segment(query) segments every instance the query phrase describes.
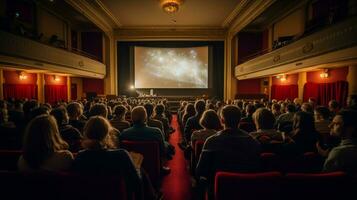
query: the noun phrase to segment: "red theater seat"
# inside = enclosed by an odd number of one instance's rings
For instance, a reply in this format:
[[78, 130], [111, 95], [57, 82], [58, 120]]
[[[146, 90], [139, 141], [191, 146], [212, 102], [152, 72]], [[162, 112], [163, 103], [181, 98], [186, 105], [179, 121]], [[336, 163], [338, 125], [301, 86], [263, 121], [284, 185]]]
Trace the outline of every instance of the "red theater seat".
[[324, 160], [318, 153], [312, 152], [307, 152], [303, 154], [296, 157], [286, 159], [283, 163], [282, 170], [286, 172], [290, 172], [309, 173], [316, 173], [321, 171], [323, 164]]
[[245, 200], [260, 200], [262, 199], [266, 200], [270, 199], [275, 200], [280, 198], [280, 193], [282, 174], [278, 172], [249, 173], [241, 173], [221, 172], [217, 172], [215, 178], [215, 200], [230, 200], [234, 199]]
[[274, 154], [276, 153], [264, 152], [266, 153], [261, 153], [260, 158], [261, 158], [262, 170], [263, 171], [273, 171], [280, 170], [281, 165], [281, 161], [278, 155]]
[[45, 200], [49, 199], [54, 200], [78, 200], [82, 199], [91, 200], [95, 200], [99, 199], [104, 200], [124, 200], [128, 199], [132, 200], [134, 195], [128, 195], [125, 186], [124, 179], [120, 176], [108, 176], [78, 175], [63, 173], [56, 174], [52, 173], [42, 173], [24, 174], [16, 172], [9, 172], [1, 171], [0, 174], [1, 199], [12, 199], [17, 200], [30, 199]]
[[157, 185], [160, 181], [161, 160], [160, 155], [159, 149], [159, 145], [157, 142], [151, 141], [128, 141], [126, 140], [121, 142], [121, 146], [120, 147], [125, 149], [130, 152], [131, 151], [139, 153], [143, 155], [144, 157], [143, 161], [142, 166], [148, 174], [153, 184]]

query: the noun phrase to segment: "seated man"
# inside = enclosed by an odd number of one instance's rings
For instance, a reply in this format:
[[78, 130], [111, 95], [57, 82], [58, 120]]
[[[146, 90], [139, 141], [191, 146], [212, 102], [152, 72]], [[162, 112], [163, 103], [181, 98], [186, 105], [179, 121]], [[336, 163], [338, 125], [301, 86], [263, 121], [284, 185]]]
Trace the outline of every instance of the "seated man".
[[332, 149], [329, 153], [323, 150], [318, 146], [319, 153], [324, 154], [324, 153], [329, 154], [324, 164], [323, 171], [327, 172], [336, 171], [344, 171], [348, 173], [355, 174], [357, 173], [357, 125], [356, 121], [357, 115], [357, 111], [351, 110], [342, 110], [341, 112], [337, 113], [332, 122], [330, 126], [331, 130], [331, 135], [336, 136], [341, 138], [341, 143], [336, 147]]
[[207, 139], [203, 147], [201, 155], [196, 168], [196, 174], [200, 177], [205, 177], [208, 181], [208, 185], [212, 187], [214, 180], [215, 172], [219, 170], [228, 171], [240, 171], [244, 172], [255, 171], [259, 169], [260, 151], [260, 144], [245, 132], [237, 128], [241, 117], [241, 113], [238, 107], [230, 105], [226, 105], [222, 110], [221, 115], [221, 120], [224, 125], [224, 130], [220, 131]]
[[[120, 135], [119, 137], [119, 141], [127, 140], [142, 141], [156, 141], [159, 143], [160, 153], [161, 157], [166, 158], [166, 152], [167, 152], [166, 148], [167, 148], [164, 142], [160, 129], [147, 126], [146, 122], [147, 120], [147, 114], [145, 108], [142, 106], [137, 106], [132, 110], [131, 115], [133, 126], [129, 128], [124, 130]], [[164, 170], [169, 170], [169, 168], [164, 168]]]

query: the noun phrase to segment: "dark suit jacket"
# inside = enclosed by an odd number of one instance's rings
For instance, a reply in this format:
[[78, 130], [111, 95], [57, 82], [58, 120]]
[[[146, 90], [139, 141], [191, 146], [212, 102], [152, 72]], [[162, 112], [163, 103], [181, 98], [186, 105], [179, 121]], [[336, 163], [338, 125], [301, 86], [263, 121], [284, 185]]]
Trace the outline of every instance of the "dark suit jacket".
[[216, 171], [220, 170], [227, 171], [254, 171], [259, 170], [260, 164], [260, 156], [261, 148], [259, 142], [254, 139], [245, 132], [239, 129], [234, 130], [232, 129], [225, 129], [210, 137], [206, 141], [202, 150], [202, 152], [196, 168], [197, 175], [208, 178], [209, 181], [212, 181], [214, 177]]
[[189, 118], [188, 119], [185, 125], [184, 130], [184, 134], [187, 141], [190, 141], [193, 130], [198, 130], [203, 129], [199, 122], [202, 115], [203, 114], [196, 114], [196, 115]]

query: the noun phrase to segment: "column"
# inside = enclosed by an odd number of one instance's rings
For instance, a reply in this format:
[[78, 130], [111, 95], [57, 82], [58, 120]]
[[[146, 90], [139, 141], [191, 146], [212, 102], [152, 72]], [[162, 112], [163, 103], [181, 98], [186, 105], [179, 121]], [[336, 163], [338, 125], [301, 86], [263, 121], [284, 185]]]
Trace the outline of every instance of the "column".
[[111, 94], [117, 94], [117, 73], [116, 68], [117, 70], [116, 63], [116, 44], [114, 36], [112, 32], [111, 33], [107, 33], [104, 37], [104, 45], [103, 51], [104, 59], [104, 63], [106, 66], [106, 75], [104, 81], [104, 92], [106, 95]]
[[44, 84], [45, 86], [44, 74], [42, 73], [37, 73], [37, 80], [38, 96], [38, 101], [41, 103], [45, 103]]
[[301, 72], [297, 75], [299, 76], [298, 81], [298, 97], [302, 102], [303, 100], [303, 98], [304, 86], [307, 81], [307, 73], [305, 72]]
[[232, 99], [232, 90], [231, 92], [232, 86], [232, 69], [231, 65], [232, 61], [231, 59], [232, 45], [232, 36], [231, 36], [228, 34], [225, 41], [225, 56], [224, 75], [224, 100]]
[[67, 98], [68, 96], [67, 101], [68, 102], [72, 101], [71, 100], [71, 81], [70, 76], [67, 76], [67, 95], [68, 93]]
[[357, 93], [357, 64], [352, 64], [354, 65], [350, 65], [348, 71], [347, 80], [349, 84], [349, 89], [348, 94], [350, 95], [354, 94], [355, 96]]

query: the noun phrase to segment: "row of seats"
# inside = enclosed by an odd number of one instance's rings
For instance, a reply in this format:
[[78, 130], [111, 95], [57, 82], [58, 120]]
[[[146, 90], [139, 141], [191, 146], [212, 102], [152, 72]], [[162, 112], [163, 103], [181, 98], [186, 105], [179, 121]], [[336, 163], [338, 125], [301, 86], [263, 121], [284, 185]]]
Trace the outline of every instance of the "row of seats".
[[[288, 158], [283, 158], [273, 153], [266, 152], [261, 154], [261, 159], [262, 171], [273, 171], [275, 170], [283, 172], [317, 172], [321, 171], [325, 159], [318, 154], [314, 152], [307, 152], [302, 155], [296, 157]], [[203, 148], [204, 141], [197, 141], [192, 145], [193, 149], [191, 157], [191, 168], [195, 168]]]
[[[142, 166], [147, 173], [151, 180], [154, 185], [158, 186], [161, 179], [160, 171], [161, 167], [161, 162], [159, 150], [159, 143], [152, 141], [121, 141], [121, 148], [123, 148], [130, 152], [131, 151], [136, 152], [142, 154], [144, 158]], [[22, 151], [16, 150], [0, 150], [0, 170], [17, 171], [17, 162], [19, 158], [22, 154]], [[76, 154], [73, 155], [76, 156]]]
[[25, 174], [16, 172], [0, 171], [0, 192], [1, 190], [0, 199], [6, 199], [21, 200], [25, 199], [48, 200], [48, 199], [55, 200], [78, 200], [82, 199], [91, 200], [96, 200], [100, 199], [105, 200], [135, 200], [135, 193], [128, 192], [122, 175], [115, 176], [111, 175], [112, 176], [86, 175], [82, 175], [66, 173], [37, 173]]
[[284, 177], [283, 173], [271, 171], [273, 172], [253, 173], [241, 173], [221, 172], [217, 172], [215, 178], [215, 186], [214, 190], [215, 200], [229, 200], [233, 199], [242, 200], [270, 200], [289, 199], [293, 200], [310, 199], [334, 200], [339, 199], [346, 199], [349, 197], [355, 197], [356, 182], [353, 178], [349, 177], [343, 172], [319, 173], [287, 173]]

